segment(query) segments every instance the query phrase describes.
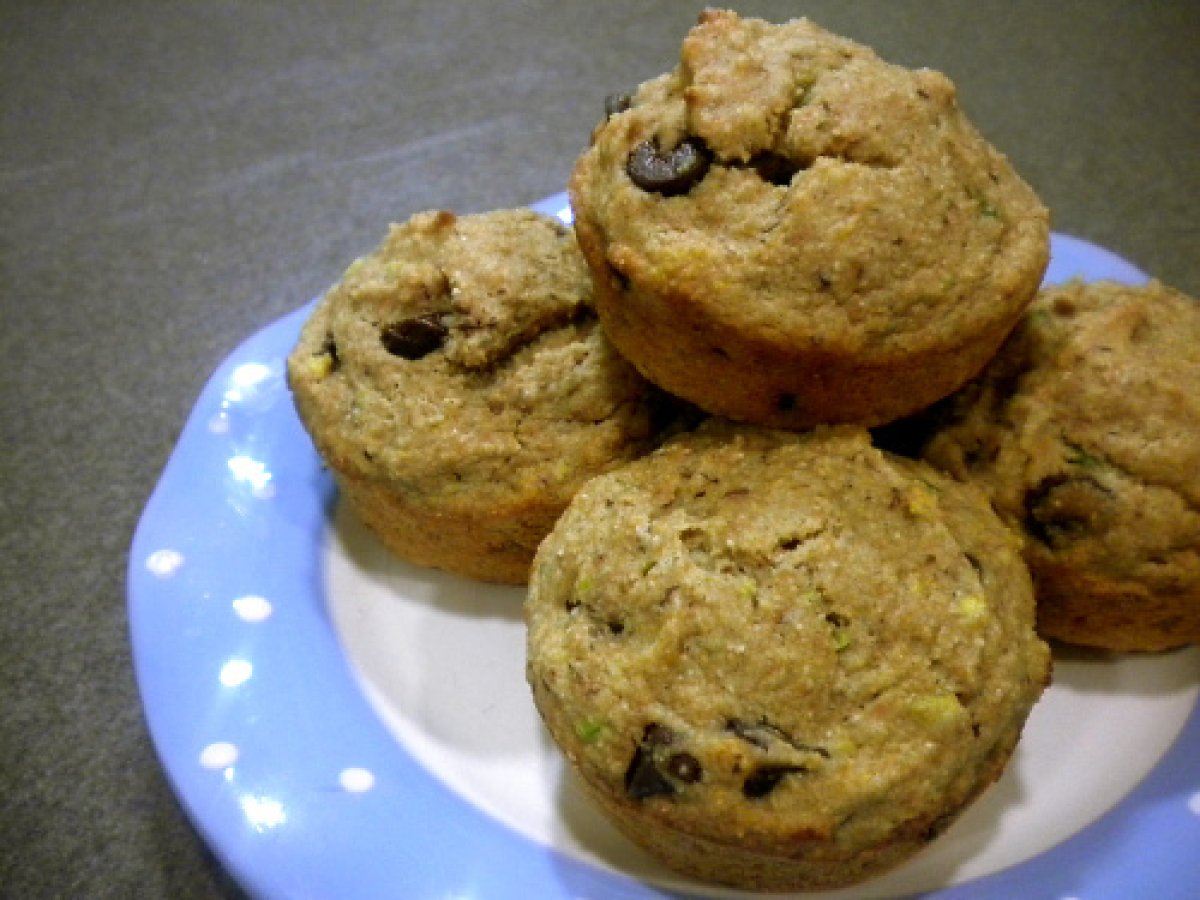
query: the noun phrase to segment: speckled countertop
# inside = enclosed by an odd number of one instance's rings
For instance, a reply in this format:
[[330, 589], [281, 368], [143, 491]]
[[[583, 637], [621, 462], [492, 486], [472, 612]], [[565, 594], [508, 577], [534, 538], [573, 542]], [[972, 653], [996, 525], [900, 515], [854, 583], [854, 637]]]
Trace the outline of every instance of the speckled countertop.
[[[539, 0], [481, 5], [462, 1], [320, 4], [275, 0], [107, 4], [11, 0], [0, 6], [0, 586], [0, 889], [5, 897], [237, 897], [239, 892], [196, 835], [167, 785], [144, 725], [131, 663], [124, 577], [131, 535], [191, 405], [209, 373], [241, 339], [316, 295], [380, 237], [387, 223], [432, 206], [468, 212], [520, 205], [561, 190], [607, 95], [673, 66], [680, 39], [702, 4]], [[963, 107], [1052, 207], [1054, 228], [1104, 245], [1194, 296], [1200, 293], [1200, 5], [1189, 3], [898, 0], [886, 3], [816, 1], [741, 3], [740, 11], [777, 20], [800, 15], [873, 46], [890, 61], [939, 68], [957, 81]]]

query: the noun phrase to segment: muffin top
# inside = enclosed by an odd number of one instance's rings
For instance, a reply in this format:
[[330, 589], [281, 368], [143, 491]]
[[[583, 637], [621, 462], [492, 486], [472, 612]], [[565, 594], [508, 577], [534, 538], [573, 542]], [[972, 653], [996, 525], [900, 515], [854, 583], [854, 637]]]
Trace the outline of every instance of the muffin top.
[[1200, 590], [1200, 303], [1156, 281], [1142, 286], [1077, 281], [1041, 291], [1024, 320], [982, 375], [948, 401], [924, 455], [935, 464], [983, 486], [1003, 516], [1028, 534], [1030, 563], [1065, 565], [1100, 576], [1171, 592]]
[[778, 25], [710, 9], [685, 39], [677, 69], [642, 85], [597, 128], [572, 177], [572, 198], [578, 228], [601, 236], [612, 276], [693, 303], [703, 314], [756, 333], [761, 340], [888, 359], [1014, 318], [1035, 290], [1048, 259], [1048, 214], [1036, 195], [963, 116], [950, 81], [938, 72], [888, 65], [871, 50], [801, 19]]
[[1033, 632], [1033, 595], [1015, 541], [978, 492], [919, 464], [882, 454], [856, 429], [821, 430], [800, 436], [713, 421], [584, 486], [538, 552], [526, 607], [529, 635], [529, 678], [544, 718], [583, 777], [601, 790], [678, 830], [723, 842], [749, 842], [763, 852], [791, 853], [806, 841], [829, 844], [844, 854], [880, 843], [901, 828], [931, 829], [995, 776], [1048, 676], [1048, 652]]
[[289, 359], [288, 375], [300, 415], [323, 456], [337, 471], [388, 484], [414, 502], [446, 509], [517, 503], [552, 492], [569, 495], [583, 478], [648, 448], [661, 399], [608, 344], [591, 309], [591, 281], [570, 230], [556, 220], [525, 210], [505, 210], [459, 217], [446, 211], [421, 213], [392, 228], [377, 250], [355, 262], [318, 304]]

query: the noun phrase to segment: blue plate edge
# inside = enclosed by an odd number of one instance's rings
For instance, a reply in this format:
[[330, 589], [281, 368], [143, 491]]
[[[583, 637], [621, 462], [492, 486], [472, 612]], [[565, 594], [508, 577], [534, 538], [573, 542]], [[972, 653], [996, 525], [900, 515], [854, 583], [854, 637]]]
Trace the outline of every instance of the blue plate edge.
[[[1058, 856], [1080, 854], [1080, 848], [1102, 833], [1107, 840], [1128, 840], [1113, 823], [1120, 817], [1161, 819], [1166, 814], [1154, 809], [1155, 792], [1185, 769], [1190, 747], [1200, 746], [1200, 710], [1194, 708], [1179, 737], [1140, 784], [1103, 817], [1048, 852], [1004, 871], [925, 895], [939, 898], [1011, 896], [1011, 890], [1035, 876], [1043, 887], [1062, 882], [1061, 891], [1091, 898], [1124, 896], [1111, 890], [1123, 887], [1104, 872], [1112, 867], [1090, 860], [1082, 881], [1063, 880], [1068, 870], [1057, 863]], [[144, 699], [152, 692], [146, 644], [153, 636], [141, 633], [145, 620], [137, 612], [146, 597], [145, 555], [153, 548], [150, 529], [181, 464], [183, 444], [204, 429], [205, 399], [213, 397], [230, 371], [273, 335], [295, 334], [315, 301], [311, 301], [247, 337], [217, 367], [204, 386], [135, 528], [127, 570], [129, 630], [139, 691]], [[159, 715], [146, 704], [143, 711], [160, 761], [189, 818], [236, 879], [257, 896], [279, 896], [279, 878], [263, 870], [257, 852], [243, 853], [205, 812], [206, 802], [180, 768], [186, 763], [171, 754]], [[679, 896], [591, 866], [521, 837], [544, 860], [534, 868], [557, 885], [562, 868], [584, 867], [572, 876], [629, 897]], [[1095, 255], [1109, 271], [1103, 276], [1136, 283], [1150, 277], [1116, 255], [1083, 239], [1054, 233], [1051, 244]], [[551, 215], [565, 208], [565, 195], [559, 194], [534, 204], [534, 208]], [[1190, 892], [1200, 876], [1173, 881], [1174, 889]], [[509, 896], [501, 883], [488, 883], [486, 896]], [[1172, 823], [1172, 827], [1195, 827], [1197, 815], [1188, 820]], [[477, 810], [469, 810], [497, 827], [505, 828]], [[353, 674], [346, 663], [345, 674], [353, 683]], [[1065, 280], [1079, 273], [1067, 273], [1055, 281]], [[393, 749], [407, 756], [404, 748], [393, 745]], [[526, 896], [523, 888], [510, 896]], [[1052, 259], [1048, 282], [1055, 267]]]

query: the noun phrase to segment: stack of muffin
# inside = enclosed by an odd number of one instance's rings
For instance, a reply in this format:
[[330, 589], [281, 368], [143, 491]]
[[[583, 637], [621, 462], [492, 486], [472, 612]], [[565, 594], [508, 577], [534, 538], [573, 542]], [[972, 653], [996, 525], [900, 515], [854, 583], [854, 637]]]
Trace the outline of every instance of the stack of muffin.
[[[1002, 771], [1049, 676], [1048, 637], [1120, 650], [1160, 650], [1200, 639], [1200, 307], [1164, 285], [1073, 284], [1037, 293], [1049, 256], [1049, 215], [1035, 194], [965, 118], [944, 75], [901, 68], [802, 19], [779, 25], [709, 10], [685, 39], [677, 68], [615, 98], [571, 178], [574, 229], [528, 211], [420, 214], [392, 231], [319, 302], [288, 362], [297, 411], [354, 510], [400, 558], [485, 580], [527, 584], [528, 673], [537, 708], [589, 794], [625, 833], [674, 868], [704, 879], [755, 889], [816, 889], [851, 884], [898, 864], [934, 838]], [[877, 438], [900, 428], [912, 452], [905, 457]]]

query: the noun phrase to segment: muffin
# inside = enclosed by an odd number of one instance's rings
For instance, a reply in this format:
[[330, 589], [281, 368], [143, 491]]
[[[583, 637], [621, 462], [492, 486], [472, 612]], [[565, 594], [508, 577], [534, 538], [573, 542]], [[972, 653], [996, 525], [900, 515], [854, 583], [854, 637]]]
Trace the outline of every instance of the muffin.
[[1034, 578], [1041, 634], [1078, 644], [1123, 651], [1155, 651], [1200, 641], [1200, 307], [1195, 300], [1157, 282], [1135, 287], [1109, 282], [1074, 282], [1044, 290], [1016, 332], [981, 376], [946, 403], [922, 455], [931, 462], [984, 488], [1002, 517], [1026, 536], [1025, 556]]
[[713, 420], [648, 455], [586, 484], [538, 551], [526, 603], [528, 680], [543, 721], [590, 795], [624, 833], [673, 868], [699, 878], [751, 889], [804, 890], [851, 884], [894, 866], [927, 844], [1000, 774], [1049, 675], [1049, 650], [1035, 635], [1032, 589], [1013, 534], [997, 518], [980, 492], [917, 463], [874, 450], [865, 432], [847, 425], [798, 435]]
[[354, 263], [314, 309], [288, 362], [288, 376], [299, 415], [351, 507], [390, 550], [405, 560], [488, 581], [524, 584], [536, 547], [579, 486], [590, 477], [652, 448], [671, 405], [617, 354], [602, 332], [591, 304], [591, 280], [569, 229], [557, 221], [523, 209], [458, 217], [448, 212], [424, 212], [392, 228], [376, 250]]
[[640, 86], [631, 97], [610, 98], [608, 119], [595, 130], [570, 179], [570, 196], [580, 245], [597, 279], [597, 309], [611, 339], [648, 379], [714, 414], [773, 427], [798, 428], [839, 421], [875, 425], [900, 417], [947, 395], [979, 371], [1018, 320], [1040, 283], [1049, 256], [1048, 213], [1035, 194], [970, 124], [956, 103], [954, 86], [940, 73], [889, 65], [868, 49], [800, 19], [779, 25], [710, 9], [685, 39], [677, 68]]

